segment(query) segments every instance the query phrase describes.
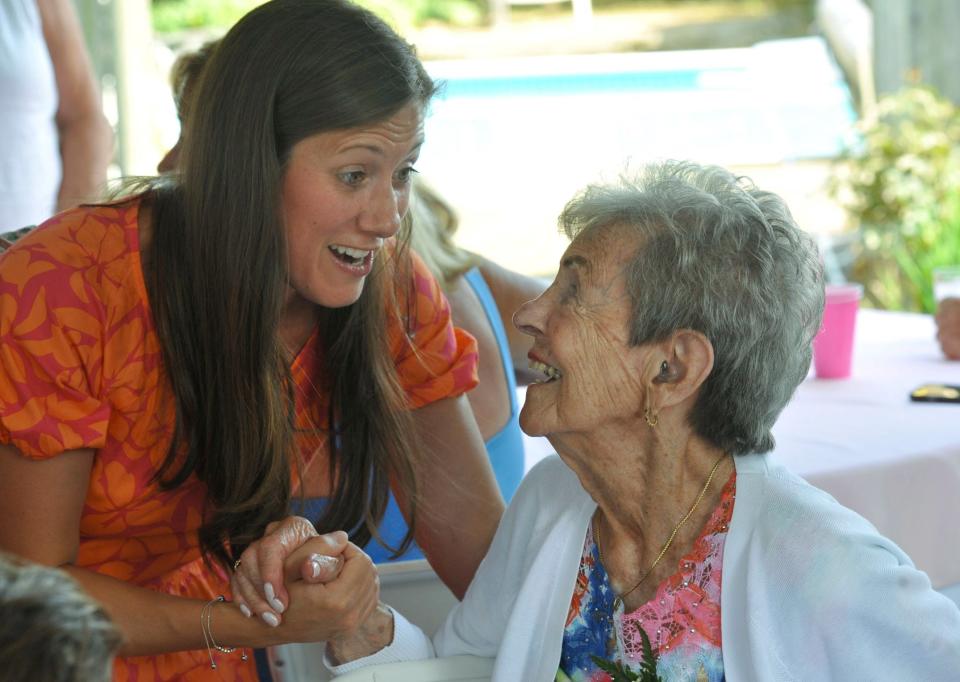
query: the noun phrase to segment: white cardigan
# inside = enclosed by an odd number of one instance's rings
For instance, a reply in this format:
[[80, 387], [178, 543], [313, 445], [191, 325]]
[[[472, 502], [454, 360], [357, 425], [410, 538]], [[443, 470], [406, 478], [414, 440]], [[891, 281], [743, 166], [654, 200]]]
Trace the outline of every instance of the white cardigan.
[[[735, 456], [737, 472], [736, 502], [724, 549], [721, 595], [722, 656], [728, 682], [761, 682], [826, 680], [955, 682], [960, 679], [960, 608], [932, 589], [928, 579], [895, 544], [883, 537], [866, 520], [763, 455]], [[492, 682], [553, 682], [558, 667], [563, 633], [589, 520], [596, 506], [571, 470], [555, 455], [539, 463], [523, 480], [462, 603], [456, 606], [432, 641], [438, 657], [466, 654], [496, 658]], [[428, 656], [429, 642], [419, 630], [397, 617], [394, 643], [379, 653], [338, 670], [396, 660], [419, 648]]]

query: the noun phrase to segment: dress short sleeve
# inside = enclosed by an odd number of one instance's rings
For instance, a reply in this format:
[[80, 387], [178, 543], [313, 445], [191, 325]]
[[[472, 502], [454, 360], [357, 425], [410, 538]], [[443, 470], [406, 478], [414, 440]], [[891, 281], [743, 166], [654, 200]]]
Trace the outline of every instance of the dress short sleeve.
[[410, 301], [401, 301], [401, 307], [407, 312], [407, 324], [402, 324], [395, 315], [390, 315], [390, 347], [396, 366], [400, 383], [407, 395], [411, 408], [415, 409], [448, 397], [456, 397], [474, 388], [478, 382], [478, 354], [476, 340], [468, 333], [453, 326], [449, 303], [423, 261], [414, 253], [410, 251]]
[[84, 208], [59, 215], [33, 231], [0, 256], [0, 442], [16, 446], [26, 457], [41, 459], [69, 450], [102, 447], [105, 443], [110, 412], [109, 402], [101, 398], [105, 315], [108, 311], [96, 295], [94, 278], [106, 275], [102, 257], [112, 241], [119, 239], [116, 249], [123, 250], [123, 232], [110, 236], [111, 225], [98, 221], [92, 223]]

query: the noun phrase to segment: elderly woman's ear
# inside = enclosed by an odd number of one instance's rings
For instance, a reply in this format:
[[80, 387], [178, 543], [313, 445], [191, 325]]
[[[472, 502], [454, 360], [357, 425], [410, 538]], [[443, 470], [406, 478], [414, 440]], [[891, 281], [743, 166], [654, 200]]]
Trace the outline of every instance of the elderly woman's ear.
[[705, 335], [697, 331], [683, 329], [675, 332], [662, 342], [655, 345], [655, 351], [652, 357], [656, 361], [650, 371], [648, 378], [650, 389], [648, 393], [652, 409], [659, 413], [663, 409], [681, 404], [693, 398], [712, 370], [714, 362], [714, 354], [712, 345]]

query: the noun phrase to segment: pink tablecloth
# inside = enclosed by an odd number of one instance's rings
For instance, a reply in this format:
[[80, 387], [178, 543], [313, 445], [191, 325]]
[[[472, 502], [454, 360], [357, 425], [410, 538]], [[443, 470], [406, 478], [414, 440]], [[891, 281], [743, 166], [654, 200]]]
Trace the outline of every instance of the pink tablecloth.
[[[858, 321], [853, 376], [845, 380], [818, 380], [811, 375], [800, 387], [773, 430], [778, 445], [771, 455], [872, 522], [880, 532], [900, 545], [938, 588], [960, 583], [960, 404], [910, 403], [908, 393], [921, 383], [934, 382], [960, 385], [960, 362], [945, 361], [934, 340], [935, 326], [930, 316], [862, 310]], [[546, 439], [527, 439], [526, 469], [553, 450]]]

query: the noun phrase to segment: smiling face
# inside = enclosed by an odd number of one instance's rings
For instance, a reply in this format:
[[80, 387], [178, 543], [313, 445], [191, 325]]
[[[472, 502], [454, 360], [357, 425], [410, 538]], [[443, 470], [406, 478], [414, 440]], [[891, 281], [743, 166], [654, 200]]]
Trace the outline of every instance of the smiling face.
[[410, 104], [384, 122], [359, 128], [319, 133], [303, 139], [292, 147], [282, 183], [282, 207], [286, 238], [291, 292], [288, 303], [298, 299], [332, 308], [350, 305], [358, 299], [376, 256], [385, 240], [395, 235], [407, 210], [411, 176], [423, 139], [423, 117], [419, 106]]
[[529, 355], [531, 368], [545, 373], [546, 381], [529, 386], [520, 418], [522, 429], [531, 436], [588, 431], [612, 421], [635, 419], [643, 410], [642, 368], [649, 362], [657, 362], [652, 347], [629, 346], [630, 300], [625, 287], [624, 270], [640, 244], [638, 238], [624, 227], [615, 226], [592, 231], [575, 239], [565, 252], [555, 281], [540, 297], [523, 305], [514, 316], [515, 326], [535, 339]]

